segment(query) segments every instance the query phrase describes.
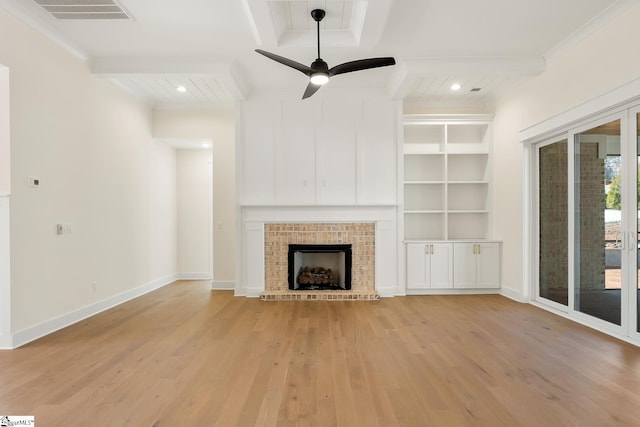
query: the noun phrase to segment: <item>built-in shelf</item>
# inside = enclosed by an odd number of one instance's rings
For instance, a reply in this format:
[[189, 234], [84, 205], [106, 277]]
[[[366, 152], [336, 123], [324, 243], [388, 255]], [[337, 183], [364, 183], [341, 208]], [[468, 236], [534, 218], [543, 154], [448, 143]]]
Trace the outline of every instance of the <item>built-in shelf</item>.
[[404, 136], [402, 173], [404, 192], [404, 240], [488, 239], [490, 235], [491, 166], [491, 116], [483, 115], [406, 115], [404, 121]]

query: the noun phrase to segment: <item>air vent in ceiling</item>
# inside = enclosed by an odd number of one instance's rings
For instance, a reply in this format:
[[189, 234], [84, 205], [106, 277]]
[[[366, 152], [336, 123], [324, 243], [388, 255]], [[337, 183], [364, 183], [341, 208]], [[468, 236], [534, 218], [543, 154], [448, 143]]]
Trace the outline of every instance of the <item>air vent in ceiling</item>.
[[33, 0], [42, 7], [54, 17], [61, 20], [73, 19], [78, 20], [110, 20], [131, 19], [131, 16], [115, 0]]

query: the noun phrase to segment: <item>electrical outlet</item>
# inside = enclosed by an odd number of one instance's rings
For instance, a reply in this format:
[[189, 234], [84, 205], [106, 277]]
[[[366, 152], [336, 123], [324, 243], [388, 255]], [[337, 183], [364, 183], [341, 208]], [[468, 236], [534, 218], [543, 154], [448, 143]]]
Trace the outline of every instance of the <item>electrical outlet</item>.
[[94, 281], [92, 283], [92, 291], [95, 292], [96, 292], [97, 288], [97, 283], [98, 282]]

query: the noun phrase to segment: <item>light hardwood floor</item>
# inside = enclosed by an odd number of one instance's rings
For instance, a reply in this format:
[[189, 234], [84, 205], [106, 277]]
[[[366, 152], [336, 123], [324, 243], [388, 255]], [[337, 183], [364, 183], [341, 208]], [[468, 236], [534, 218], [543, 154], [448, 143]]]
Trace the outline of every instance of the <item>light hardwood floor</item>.
[[331, 302], [262, 301], [232, 296], [232, 292], [210, 291], [204, 282], [179, 282], [98, 315], [18, 349], [0, 352], [0, 414], [35, 415], [37, 426], [377, 426], [583, 426], [640, 425], [640, 349], [528, 305], [519, 304], [499, 296], [410, 296], [373, 301]]

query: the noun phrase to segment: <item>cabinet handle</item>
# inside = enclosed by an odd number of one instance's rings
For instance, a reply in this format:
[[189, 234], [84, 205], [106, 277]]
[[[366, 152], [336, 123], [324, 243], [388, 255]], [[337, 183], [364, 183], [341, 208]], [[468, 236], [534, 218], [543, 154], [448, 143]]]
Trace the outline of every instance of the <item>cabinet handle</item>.
[[472, 251], [475, 256], [476, 253], [476, 244], [473, 244], [473, 248]]
[[433, 256], [434, 252], [434, 246], [432, 243], [431, 248], [431, 253]]
[[480, 244], [477, 244], [477, 254], [480, 255], [481, 251], [481, 249]]

